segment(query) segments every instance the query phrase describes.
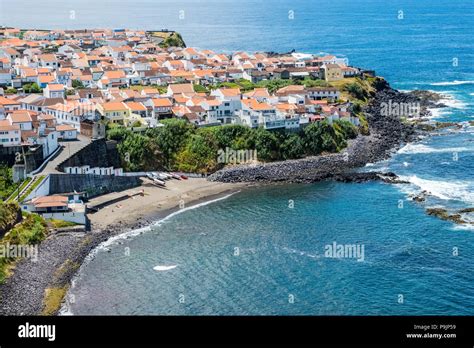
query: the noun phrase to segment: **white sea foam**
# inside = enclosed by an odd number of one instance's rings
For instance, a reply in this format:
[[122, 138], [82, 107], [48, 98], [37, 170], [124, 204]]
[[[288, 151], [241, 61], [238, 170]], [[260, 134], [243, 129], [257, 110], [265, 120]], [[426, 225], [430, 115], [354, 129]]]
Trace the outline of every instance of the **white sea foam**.
[[474, 231], [474, 225], [470, 224], [457, 224], [453, 226], [452, 225], [451, 229], [456, 231], [457, 230], [465, 230]]
[[444, 86], [461, 85], [474, 84], [474, 81], [472, 80], [453, 80], [455, 81], [447, 82], [440, 82], [432, 83], [429, 85], [436, 86]]
[[[464, 181], [444, 181], [423, 179], [415, 175], [411, 176], [402, 176], [401, 179], [409, 182], [423, 191], [427, 191], [431, 195], [443, 200], [453, 200], [462, 201], [470, 204], [474, 204], [474, 192], [472, 183]], [[406, 190], [407, 193], [415, 193]]]
[[453, 112], [447, 109], [449, 108], [428, 108], [431, 114], [431, 116], [425, 118], [432, 119], [434, 119], [439, 118], [445, 115], [450, 114]]
[[473, 150], [466, 147], [437, 148], [433, 148], [423, 144], [415, 144], [409, 143], [402, 148], [396, 153], [401, 154], [415, 154], [438, 153], [455, 153], [472, 151]]
[[467, 108], [467, 104], [455, 98], [455, 97], [451, 95], [447, 98], [444, 98], [439, 100], [439, 102], [444, 104], [448, 106], [449, 108], [460, 109], [465, 109]]
[[176, 265], [172, 265], [168, 266], [158, 265], [153, 268], [153, 270], [158, 271], [166, 271], [174, 269], [178, 266]]
[[[156, 222], [149, 226], [124, 233], [110, 238], [99, 245], [95, 248], [87, 255], [78, 271], [71, 282], [71, 290], [73, 289], [77, 279], [79, 278], [82, 273], [83, 268], [92, 260], [99, 251], [104, 251], [108, 249], [107, 247], [118, 242], [120, 240], [127, 239], [149, 231], [155, 226], [159, 226], [173, 217], [184, 212], [214, 203], [228, 198], [241, 191], [237, 191], [216, 199], [204, 202], [178, 210], [168, 215], [164, 218]], [[61, 309], [58, 315], [74, 315], [69, 304], [73, 302], [69, 291], [66, 297], [65, 303]]]

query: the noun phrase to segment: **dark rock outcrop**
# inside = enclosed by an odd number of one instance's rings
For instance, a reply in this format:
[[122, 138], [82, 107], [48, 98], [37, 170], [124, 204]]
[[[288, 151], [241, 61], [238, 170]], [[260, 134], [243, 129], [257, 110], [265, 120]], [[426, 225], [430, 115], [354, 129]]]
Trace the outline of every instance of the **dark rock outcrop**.
[[[404, 143], [415, 140], [418, 135], [415, 128], [412, 124], [404, 122], [401, 118], [395, 115], [382, 115], [381, 109], [385, 103], [393, 102], [403, 103], [420, 102], [419, 98], [415, 95], [400, 92], [391, 88], [385, 80], [379, 78], [374, 85], [375, 91], [370, 103], [364, 110], [369, 125], [370, 135], [366, 136], [360, 135], [355, 139], [349, 141], [348, 146], [343, 152], [311, 157], [302, 159], [251, 165], [242, 165], [225, 168], [209, 176], [208, 180], [223, 182], [312, 182], [334, 178], [348, 180], [348, 172], [356, 178], [361, 173], [355, 173], [355, 169], [374, 162], [387, 158], [393, 151]], [[428, 115], [429, 111], [425, 110], [421, 111]]]

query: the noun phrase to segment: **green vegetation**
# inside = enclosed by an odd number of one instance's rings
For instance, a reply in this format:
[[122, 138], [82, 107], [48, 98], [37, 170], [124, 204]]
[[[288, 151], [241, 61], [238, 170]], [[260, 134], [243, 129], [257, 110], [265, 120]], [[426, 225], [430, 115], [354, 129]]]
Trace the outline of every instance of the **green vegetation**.
[[59, 46], [57, 45], [52, 45], [50, 46], [45, 48], [43, 51], [44, 54], [57, 53], [59, 48]]
[[4, 201], [5, 200], [18, 188], [19, 184], [13, 182], [13, 173], [12, 168], [9, 167], [5, 165], [0, 165], [0, 200]]
[[[156, 88], [160, 94], [163, 94], [167, 92], [167, 86], [162, 86], [158, 85], [154, 84], [156, 85], [146, 85], [148, 86], [140, 85], [131, 85], [129, 88], [136, 91], [141, 92], [143, 89], [148, 88], [146, 89], [152, 88]], [[127, 87], [122, 87], [125, 88]]]
[[258, 160], [265, 162], [280, 160], [300, 158], [306, 156], [339, 151], [347, 145], [346, 140], [357, 136], [357, 128], [347, 121], [340, 120], [335, 121], [332, 125], [326, 122], [314, 123], [296, 133], [290, 133], [283, 131], [269, 131], [262, 128], [252, 129], [248, 127], [239, 125], [228, 125], [209, 127], [197, 127], [181, 119], [169, 119], [163, 121], [164, 126], [147, 130], [144, 135], [137, 134], [124, 127], [114, 127], [108, 130], [108, 138], [119, 142], [118, 148], [125, 168], [135, 171], [148, 170], [163, 168], [188, 172], [207, 173], [220, 169], [225, 163], [218, 163], [219, 150], [225, 151], [225, 149], [257, 151]]
[[59, 310], [62, 302], [70, 286], [66, 285], [61, 287], [53, 287], [45, 289], [45, 294], [43, 302], [43, 308], [41, 314], [45, 316], [50, 316], [56, 314]]
[[162, 157], [156, 139], [135, 133], [131, 130], [122, 126], [113, 126], [107, 130], [108, 139], [115, 140], [118, 142], [118, 150], [121, 157], [123, 169], [124, 168], [129, 171], [152, 170], [162, 168]]
[[75, 272], [80, 266], [81, 265], [76, 262], [75, 262], [70, 259], [66, 259], [60, 267], [55, 271], [54, 275], [54, 279], [56, 282], [60, 282], [63, 277], [68, 274], [71, 273]]
[[161, 48], [178, 47], [186, 47], [185, 43], [180, 34], [176, 32], [172, 32], [169, 36], [168, 34], [159, 45]]
[[[33, 178], [29, 177], [25, 179], [20, 186], [16, 191], [17, 191], [17, 194], [21, 192], [28, 184], [32, 179]], [[15, 196], [11, 197], [14, 198], [14, 197]]]
[[205, 87], [201, 85], [197, 84], [193, 84], [193, 88], [196, 93], [209, 93], [210, 91]]
[[40, 87], [37, 83], [33, 83], [31, 84], [25, 84], [23, 87], [23, 91], [26, 93], [42, 93], [42, 89]]
[[337, 81], [332, 81], [330, 84], [341, 92], [341, 99], [348, 100], [357, 103], [361, 105], [365, 105], [368, 103], [370, 95], [375, 91], [374, 84], [376, 80], [372, 79], [367, 79], [365, 80], [358, 77], [353, 78], [345, 78], [341, 80]]
[[49, 284], [53, 284], [45, 290], [43, 301], [43, 307], [41, 315], [55, 315], [59, 310], [62, 302], [69, 288], [69, 284], [67, 282], [67, 276], [71, 274], [76, 272], [79, 268], [80, 264], [70, 259], [66, 259], [60, 267], [55, 272], [51, 283]]
[[78, 224], [76, 223], [62, 220], [52, 219], [46, 219], [47, 223], [51, 225], [54, 228], [61, 228], [77, 226]]
[[2, 241], [12, 244], [32, 245], [37, 244], [41, 241], [46, 237], [47, 227], [46, 221], [39, 215], [35, 214], [27, 214], [23, 221], [8, 232], [4, 237]]
[[5, 90], [5, 94], [16, 94], [18, 92], [16, 88], [8, 88]]
[[31, 192], [35, 189], [42, 183], [45, 178], [45, 176], [43, 175], [38, 177], [37, 177], [31, 186], [23, 193], [19, 199], [19, 201], [20, 203], [24, 201]]
[[[0, 242], [1, 245], [34, 245], [39, 243], [46, 238], [47, 232], [47, 223], [42, 217], [36, 214], [31, 214], [25, 213], [25, 216], [22, 222], [13, 227], [3, 238]], [[0, 283], [4, 282], [5, 278], [9, 275], [9, 271], [13, 265], [16, 259], [14, 258], [0, 257]], [[14, 203], [6, 203], [9, 204], [16, 204]], [[1, 246], [2, 250], [5, 247]]]
[[3, 233], [7, 231], [15, 225], [19, 217], [20, 208], [16, 202], [6, 203], [0, 202], [0, 233]]
[[82, 81], [78, 80], [73, 80], [72, 83], [72, 87], [76, 89], [84, 89], [85, 87]]
[[225, 82], [214, 85], [210, 87], [211, 89], [224, 88], [240, 88], [242, 92], [247, 92], [255, 89], [256, 88], [267, 88], [270, 93], [274, 93], [279, 89], [291, 85], [303, 85], [307, 88], [318, 87], [330, 87], [331, 85], [325, 81], [316, 79], [306, 78], [302, 80], [285, 79], [263, 80], [257, 83], [252, 83], [251, 81], [244, 79], [240, 79], [233, 82]]

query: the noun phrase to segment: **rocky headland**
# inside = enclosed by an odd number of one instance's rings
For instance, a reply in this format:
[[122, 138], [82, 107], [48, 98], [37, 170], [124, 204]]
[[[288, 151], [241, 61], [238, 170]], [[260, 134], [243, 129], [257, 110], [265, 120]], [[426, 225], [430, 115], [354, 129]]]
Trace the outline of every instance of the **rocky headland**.
[[270, 183], [275, 182], [306, 183], [315, 182], [323, 180], [354, 181], [380, 180], [384, 173], [359, 173], [356, 169], [375, 162], [388, 158], [392, 152], [407, 142], [415, 141], [424, 131], [419, 124], [396, 115], [387, 115], [382, 112], [382, 106], [391, 103], [418, 103], [421, 107], [417, 120], [429, 118], [430, 114], [429, 108], [440, 107], [445, 105], [437, 103], [443, 98], [438, 94], [426, 91], [418, 91], [403, 93], [391, 88], [385, 80], [379, 78], [374, 85], [375, 90], [371, 92], [370, 102], [363, 110], [369, 126], [369, 135], [360, 135], [354, 139], [349, 141], [346, 149], [339, 153], [327, 154], [300, 159], [277, 162], [241, 165], [227, 167], [209, 176], [208, 180], [223, 182], [247, 182]]

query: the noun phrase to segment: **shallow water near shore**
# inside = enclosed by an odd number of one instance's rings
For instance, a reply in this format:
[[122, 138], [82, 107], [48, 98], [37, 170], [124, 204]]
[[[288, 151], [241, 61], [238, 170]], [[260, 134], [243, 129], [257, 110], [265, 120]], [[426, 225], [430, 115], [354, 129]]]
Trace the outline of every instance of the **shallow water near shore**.
[[[474, 255], [474, 233], [454, 230], [452, 224], [425, 215], [417, 204], [407, 201], [403, 208], [399, 208], [399, 200], [405, 197], [396, 187], [381, 183], [351, 184], [320, 183], [312, 185], [289, 185], [249, 189], [223, 200], [184, 212], [154, 227], [138, 237], [107, 245], [111, 252], [99, 251], [80, 275], [71, 291], [75, 302], [68, 305], [72, 314], [153, 314], [186, 315], [317, 314], [321, 315], [342, 314], [353, 315], [374, 314], [472, 314], [474, 289], [471, 268]], [[364, 245], [364, 258], [325, 258], [325, 247], [334, 243]], [[453, 256], [453, 247], [459, 247], [459, 256]], [[405, 303], [397, 303], [401, 294]]]
[[[183, 1], [161, 7], [157, 1], [142, 0], [135, 3], [131, 17], [124, 1], [110, 9], [114, 14], [100, 21], [93, 22], [94, 16], [84, 16], [81, 21], [72, 22], [60, 14], [69, 13], [70, 7], [58, 10], [43, 0], [37, 12], [53, 10], [59, 20], [36, 26], [59, 27], [110, 26], [155, 29], [157, 25], [180, 31], [188, 45], [219, 50], [257, 50], [323, 52], [346, 55], [352, 64], [372, 69], [388, 80], [393, 87], [405, 90], [426, 89], [447, 94], [449, 108], [438, 109], [435, 114], [437, 121], [466, 122], [462, 130], [444, 130], [418, 143], [406, 145], [389, 160], [374, 164], [363, 169], [392, 171], [412, 183], [407, 185], [321, 183], [309, 185], [283, 185], [246, 190], [227, 199], [187, 211], [168, 219], [148, 232], [109, 246], [110, 252], [98, 250], [94, 258], [81, 270], [70, 293], [75, 301], [68, 306], [74, 314], [248, 314], [381, 315], [474, 315], [474, 230], [469, 225], [456, 225], [425, 214], [426, 207], [438, 206], [453, 210], [474, 206], [474, 129], [466, 123], [474, 119], [474, 29], [472, 1], [419, 1], [403, 0], [391, 3], [372, 1], [323, 1], [318, 8], [309, 2], [263, 2], [254, 0], [207, 2]], [[334, 243], [364, 245], [364, 261], [358, 262], [356, 258], [324, 258], [325, 246]], [[75, 3], [75, 9], [79, 16], [98, 10], [104, 3]], [[19, 10], [17, 16], [11, 15], [8, 20], [28, 26], [36, 24]], [[425, 190], [431, 193], [425, 203], [414, 203], [409, 196]], [[183, 8], [186, 12], [186, 20], [177, 21], [176, 17]], [[293, 7], [297, 20], [288, 21], [288, 11]], [[399, 10], [404, 11], [404, 20], [397, 20]], [[140, 6], [147, 8], [146, 15], [137, 10]], [[294, 200], [294, 209], [288, 208], [289, 200]]]

